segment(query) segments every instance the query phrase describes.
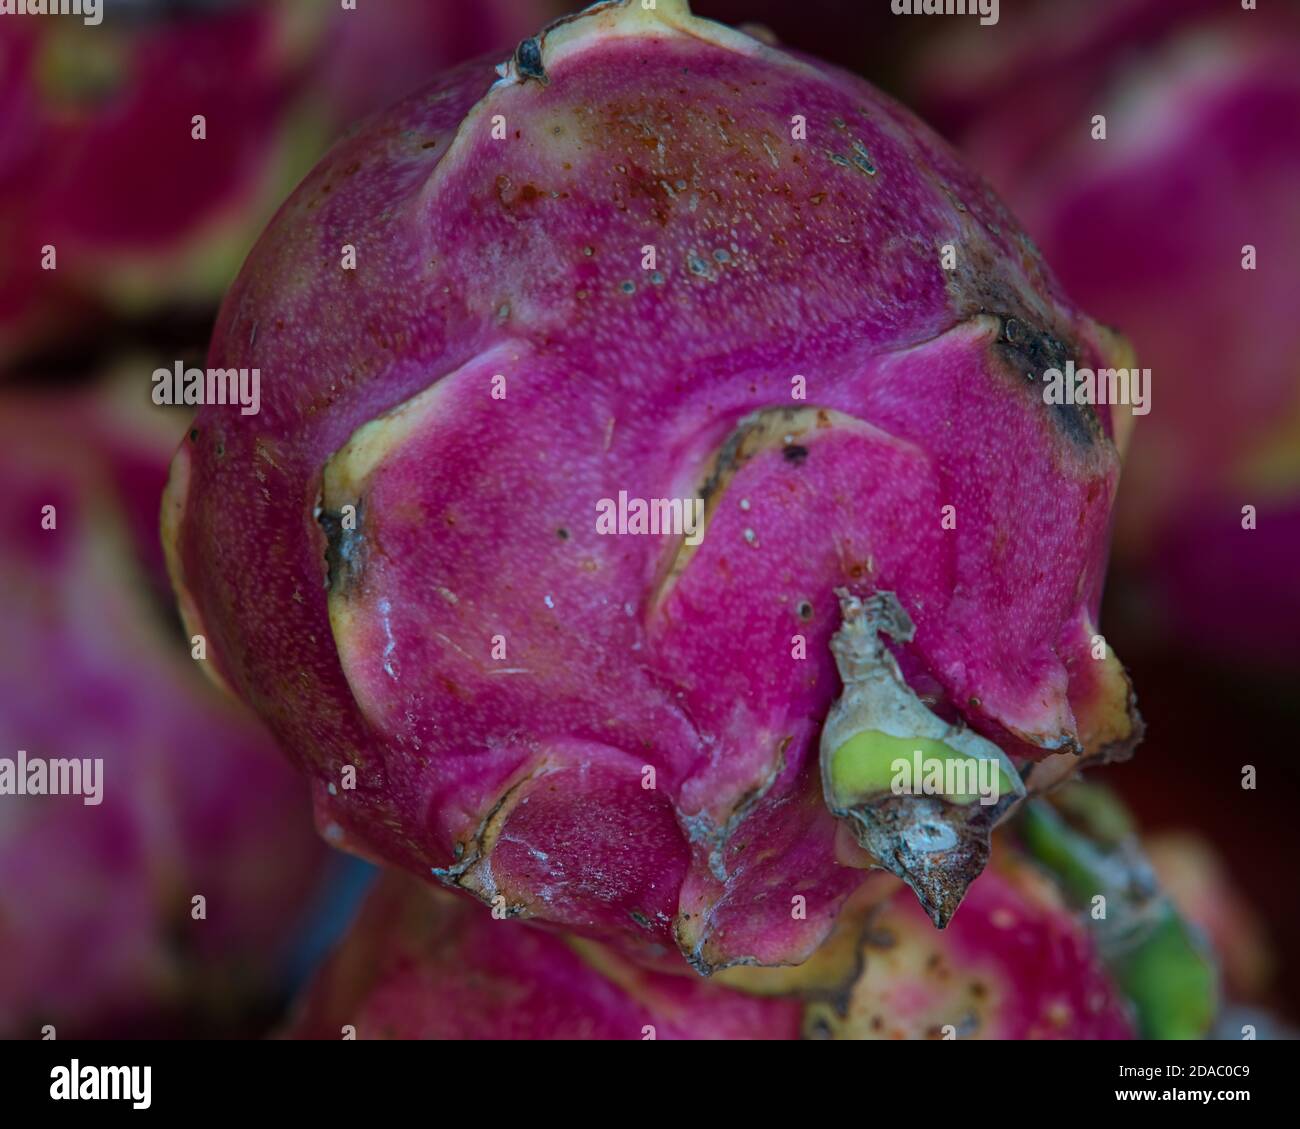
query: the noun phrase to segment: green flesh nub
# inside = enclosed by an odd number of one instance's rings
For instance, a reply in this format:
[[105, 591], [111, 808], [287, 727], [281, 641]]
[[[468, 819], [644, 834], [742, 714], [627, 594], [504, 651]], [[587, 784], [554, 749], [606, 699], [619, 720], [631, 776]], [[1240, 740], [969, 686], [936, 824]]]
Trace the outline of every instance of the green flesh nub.
[[[837, 802], [843, 807], [851, 806], [866, 797], [893, 791], [895, 778], [900, 778], [901, 760], [907, 766], [901, 780], [910, 781], [910, 791], [920, 792], [922, 783], [928, 779], [945, 781], [951, 776], [956, 781], [973, 785], [975, 790], [963, 789], [941, 793], [948, 802], [965, 805], [979, 800], [979, 758], [959, 752], [943, 742], [931, 738], [900, 737], [869, 729], [857, 732], [834, 751], [830, 768], [831, 782]], [[1012, 783], [999, 766], [997, 772], [997, 797], [1012, 792]], [[921, 773], [918, 780], [915, 770], [917, 752], [921, 758]]]

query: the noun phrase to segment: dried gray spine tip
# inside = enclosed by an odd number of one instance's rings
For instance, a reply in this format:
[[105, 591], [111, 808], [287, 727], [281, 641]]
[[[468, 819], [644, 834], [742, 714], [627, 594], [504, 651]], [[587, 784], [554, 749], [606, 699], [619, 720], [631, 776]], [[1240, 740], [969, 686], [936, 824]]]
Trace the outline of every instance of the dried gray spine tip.
[[[820, 749], [824, 796], [831, 811], [850, 825], [859, 844], [883, 867], [907, 882], [938, 927], [944, 927], [989, 858], [991, 830], [1024, 798], [1025, 788], [1014, 766], [999, 747], [962, 725], [951, 725], [927, 708], [905, 683], [897, 661], [881, 637], [882, 633], [903, 644], [912, 640], [915, 628], [911, 618], [893, 592], [877, 592], [864, 601], [839, 588], [842, 623], [830, 644], [844, 687], [831, 709], [823, 728]], [[868, 729], [899, 738], [933, 740], [976, 760], [991, 761], [1011, 785], [991, 804], [950, 802], [940, 795], [895, 794], [888, 789], [848, 799], [838, 798], [830, 777], [834, 754], [849, 738]]]

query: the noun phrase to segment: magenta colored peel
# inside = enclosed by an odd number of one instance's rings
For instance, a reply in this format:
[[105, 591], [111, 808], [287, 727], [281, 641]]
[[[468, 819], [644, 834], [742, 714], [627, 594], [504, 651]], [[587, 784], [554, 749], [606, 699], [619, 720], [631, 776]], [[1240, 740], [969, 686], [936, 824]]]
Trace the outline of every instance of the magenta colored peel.
[[1101, 964], [1079, 920], [1066, 908], [1057, 891], [1043, 876], [1018, 862], [987, 871], [972, 885], [963, 909], [944, 933], [935, 932], [911, 894], [902, 891], [870, 920], [862, 938], [863, 970], [841, 1015], [828, 1004], [810, 1008], [809, 1021], [840, 1037], [987, 1039], [1132, 1039], [1132, 1012]]
[[676, 973], [647, 969], [598, 944], [512, 922], [391, 872], [375, 887], [343, 943], [322, 967], [296, 1007], [285, 1034], [298, 1039], [779, 1039], [806, 1038], [869, 1039], [1126, 1039], [1134, 1035], [1129, 1009], [1099, 963], [1084, 928], [1044, 877], [1017, 863], [986, 872], [973, 886], [966, 909], [943, 934], [934, 930], [909, 893], [888, 880], [856, 898], [823, 948], [798, 969], [737, 968], [704, 982], [679, 965]]
[[693, 976], [646, 970], [595, 946], [580, 947], [521, 923], [496, 920], [485, 910], [390, 873], [374, 888], [343, 945], [323, 967], [298, 1006], [287, 1033], [293, 1038], [342, 1038], [350, 1026], [358, 1039], [496, 1039], [793, 1038], [799, 1034], [800, 1006], [795, 1000], [759, 998], [728, 990]]
[[[535, 918], [660, 954], [675, 945], [697, 969], [803, 961], [826, 935], [862, 871], [836, 861], [836, 821], [817, 793], [817, 734], [841, 688], [828, 644], [841, 623], [835, 589], [895, 591], [917, 629], [897, 655], [910, 687], [934, 709], [995, 741], [1016, 762], [1120, 756], [1139, 736], [1127, 680], [1113, 655], [1090, 657], [1123, 430], [1105, 409], [1048, 407], [1037, 382], [1052, 363], [1123, 363], [1124, 346], [1070, 305], [1003, 207], [929, 130], [862, 81], [691, 16], [682, 0], [661, 0], [653, 13], [634, 3], [603, 3], [525, 43], [499, 79], [478, 65], [451, 72], [337, 147], [289, 200], [250, 258], [222, 310], [209, 363], [261, 368], [262, 413], [208, 407], [176, 457], [164, 513], [173, 577], [190, 630], [206, 633], [221, 676], [265, 717], [314, 782], [319, 820], [333, 841]], [[707, 499], [704, 538], [598, 535], [597, 502], [629, 497]], [[356, 270], [340, 269], [343, 245], [356, 248]], [[940, 266], [943, 245], [957, 248], [957, 269]]]

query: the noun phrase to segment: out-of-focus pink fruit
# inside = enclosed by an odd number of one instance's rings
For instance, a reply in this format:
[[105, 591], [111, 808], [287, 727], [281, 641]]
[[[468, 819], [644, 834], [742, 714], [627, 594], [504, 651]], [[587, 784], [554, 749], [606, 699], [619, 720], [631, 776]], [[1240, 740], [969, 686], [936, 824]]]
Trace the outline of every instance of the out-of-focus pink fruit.
[[[878, 772], [891, 744], [923, 735], [978, 761], [997, 759], [1012, 789], [1026, 763], [1124, 755], [1140, 729], [1122, 666], [1094, 635], [1124, 416], [1044, 402], [1043, 371], [1066, 362], [1124, 364], [1125, 348], [1071, 305], [996, 199], [923, 125], [862, 81], [691, 15], [683, 0], [661, 0], [654, 11], [620, 0], [559, 23], [522, 45], [498, 76], [478, 65], [452, 72], [339, 145], [290, 198], [224, 303], [208, 363], [261, 370], [261, 414], [209, 405], [175, 458], [163, 519], [185, 621], [208, 638], [215, 671], [265, 718], [313, 780], [320, 824], [333, 841], [528, 916], [656, 953], [678, 949], [698, 969], [799, 962], [816, 948], [863, 872], [837, 861], [837, 816], [945, 922], [987, 858], [990, 811], [970, 798], [900, 804]], [[598, 517], [620, 499], [701, 501], [704, 537], [604, 535]], [[841, 630], [862, 685], [843, 697], [831, 639]], [[846, 744], [818, 752], [819, 735], [834, 706]], [[844, 623], [855, 598], [873, 595], [862, 628]]]
[[[161, 476], [167, 454], [142, 430], [128, 440], [124, 421], [96, 398], [26, 400], [10, 395], [0, 410], [0, 459], [6, 484], [0, 514], [6, 536], [0, 559], [0, 586], [6, 594], [5, 630], [0, 638], [0, 758], [102, 758], [101, 802], [87, 806], [78, 795], [0, 795], [0, 1035], [35, 1037], [49, 1023], [63, 1036], [223, 1029], [267, 997], [324, 859], [294, 779], [258, 722], [206, 685], [159, 604], [148, 594], [127, 514], [140, 503], [129, 491]], [[205, 919], [192, 918], [194, 896], [206, 898]], [[53, 507], [54, 528], [41, 528], [46, 505]]]
[[[1179, 0], [1045, 3], [1018, 30], [1000, 27], [953, 40], [931, 59], [922, 81], [925, 109], [1003, 194], [1078, 302], [1130, 338], [1142, 365], [1152, 368], [1153, 398], [1126, 471], [1118, 512], [1118, 548], [1140, 573], [1144, 594], [1186, 643], [1242, 661], [1300, 660], [1300, 588], [1295, 579], [1300, 540], [1300, 323], [1294, 316], [1294, 264], [1300, 251], [1300, 79], [1294, 64], [1300, 41], [1300, 12], [1292, 5], [1242, 6]], [[1093, 140], [1093, 115], [1105, 115], [1107, 139]]]
[[[6, 20], [0, 44], [0, 194], [0, 349], [6, 352], [68, 324], [99, 302], [135, 313], [160, 300], [201, 297], [224, 285], [284, 183], [277, 143], [297, 91], [308, 37], [292, 35], [287, 5], [240, 5], [212, 14], [137, 11], [131, 20], [113, 12], [101, 25], [86, 27], [81, 20]], [[196, 139], [194, 116], [202, 115], [204, 138]]]
[[391, 873], [375, 888], [347, 939], [308, 988], [287, 1031], [289, 1037], [338, 1039], [349, 1024], [360, 1039], [633, 1039], [656, 1038], [1024, 1039], [1053, 1038], [1123, 1039], [1133, 1036], [1128, 1010], [1097, 961], [1088, 937], [1045, 878], [1023, 865], [998, 863], [973, 884], [965, 908], [946, 932], [936, 932], [909, 892], [888, 878], [847, 906], [828, 942], [804, 965], [795, 969], [734, 968], [706, 982], [682, 969], [675, 973], [646, 970], [594, 942], [563, 938], [522, 923], [495, 920], [484, 910]]
[[1191, 833], [1164, 833], [1147, 839], [1144, 845], [1161, 884], [1182, 915], [1206, 935], [1222, 969], [1227, 996], [1235, 1002], [1260, 1001], [1270, 982], [1275, 962], [1259, 918], [1234, 885], [1212, 845], [1204, 839]]
[[[96, 312], [142, 316], [164, 303], [212, 301], [223, 291], [275, 206], [308, 169], [342, 126], [423, 84], [442, 68], [525, 35], [550, 9], [537, 0], [390, 0], [346, 10], [337, 3], [266, 0], [187, 6], [149, 0], [121, 10], [107, 5], [102, 24], [86, 27], [80, 19], [7, 20], [0, 22], [0, 357], [50, 340], [59, 329], [85, 329]], [[46, 247], [54, 248], [54, 270], [46, 269]], [[195, 115], [203, 116], [203, 138], [196, 137]]]
[[939, 934], [907, 891], [896, 893], [879, 914], [869, 917], [861, 937], [862, 971], [851, 992], [846, 1015], [837, 1015], [835, 1005], [823, 1002], [809, 1006], [810, 1028], [853, 1038], [1118, 1039], [1133, 1037], [1131, 1011], [1101, 963], [1079, 919], [1064, 903], [1054, 885], [1039, 872], [1017, 861], [1008, 860], [986, 871], [971, 887], [965, 903], [949, 928]]
[[295, 1038], [340, 1038], [343, 1025], [353, 1025], [360, 1039], [643, 1039], [652, 1033], [657, 1038], [793, 1038], [799, 1033], [800, 1005], [794, 1000], [754, 998], [693, 976], [647, 970], [589, 942], [584, 947], [522, 923], [496, 920], [482, 908], [389, 871], [372, 891], [344, 944], [316, 976], [288, 1032]]
[[345, 125], [381, 109], [425, 84], [439, 71], [526, 37], [566, 5], [550, 0], [386, 0], [381, 4], [361, 4], [349, 10], [337, 5], [329, 18], [324, 41], [316, 59], [313, 78], [314, 97], [327, 106], [332, 119]]

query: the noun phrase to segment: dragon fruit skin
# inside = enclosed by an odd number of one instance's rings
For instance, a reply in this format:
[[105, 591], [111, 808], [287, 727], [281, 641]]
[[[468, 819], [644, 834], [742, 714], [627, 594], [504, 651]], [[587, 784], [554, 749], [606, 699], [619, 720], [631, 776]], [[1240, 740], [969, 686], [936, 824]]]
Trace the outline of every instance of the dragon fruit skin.
[[[290, 199], [255, 249], [222, 308], [208, 363], [261, 370], [261, 413], [205, 407], [174, 461], [163, 517], [171, 570], [186, 624], [209, 640], [210, 669], [261, 715], [312, 779], [320, 827], [333, 842], [544, 921], [662, 955], [678, 948], [697, 969], [800, 962], [822, 941], [862, 871], [842, 863], [817, 776], [817, 734], [839, 687], [828, 643], [840, 623], [835, 588], [895, 591], [916, 627], [898, 657], [911, 686], [938, 711], [994, 739], [1019, 762], [1123, 756], [1140, 731], [1126, 677], [1114, 656], [1090, 657], [1126, 414], [1047, 406], [1034, 376], [1055, 363], [1126, 364], [1124, 346], [1070, 305], [1000, 204], [926, 128], [860, 80], [691, 16], [681, 0], [663, 0], [649, 13], [636, 3], [603, 3], [525, 45], [500, 82], [478, 65], [451, 72], [336, 147]], [[594, 524], [599, 499], [692, 497], [709, 494], [708, 534], [694, 549], [671, 537], [599, 537]], [[946, 243], [959, 250], [955, 272], [939, 266]], [[356, 248], [356, 270], [340, 269], [344, 245]], [[807, 141], [791, 137], [795, 114], [807, 120]]]
[[690, 974], [647, 970], [594, 943], [561, 937], [524, 923], [494, 920], [485, 910], [390, 872], [377, 884], [344, 942], [305, 992], [284, 1034], [291, 1038], [338, 1039], [349, 1024], [358, 1039], [644, 1039], [652, 1026], [655, 1038], [738, 1039], [1061, 1038], [1126, 1039], [1134, 1034], [1128, 1010], [1098, 962], [1083, 928], [1046, 879], [1023, 864], [1000, 861], [973, 884], [967, 903], [948, 931], [936, 932], [909, 892], [887, 877], [864, 899], [854, 898], [824, 948], [797, 969], [735, 968], [705, 982]]
[[[0, 1037], [39, 1038], [42, 1026], [53, 1025], [59, 1038], [233, 1031], [264, 1006], [327, 856], [312, 828], [298, 781], [256, 719], [208, 687], [148, 584], [149, 561], [133, 538], [133, 513], [160, 491], [171, 443], [159, 445], [154, 411], [137, 404], [134, 414], [96, 394], [38, 398], [6, 395], [0, 408], [0, 458], [7, 485], [1, 515], [8, 533], [0, 559], [0, 580], [7, 595], [5, 632], [0, 647], [0, 756], [103, 758], [102, 802], [87, 807], [79, 796], [0, 795]], [[56, 506], [56, 529], [41, 529], [41, 507]], [[190, 898], [206, 897], [206, 919], [192, 920]]]
[[389, 870], [376, 884], [343, 944], [309, 986], [287, 1031], [290, 1038], [342, 1038], [344, 1024], [355, 1026], [357, 1039], [641, 1039], [652, 1026], [656, 1038], [793, 1038], [799, 1034], [800, 1008], [796, 1001], [746, 996], [694, 977], [647, 970], [604, 950], [577, 948], [560, 937], [522, 923], [496, 921], [482, 908]]
[[939, 1038], [950, 1023], [952, 1037], [990, 1039], [1125, 1039], [1133, 1037], [1133, 1021], [1128, 1006], [1099, 959], [1077, 916], [1067, 909], [1054, 885], [1040, 872], [1017, 861], [1006, 861], [985, 871], [971, 887], [964, 905], [947, 930], [937, 933], [909, 891], [898, 891], [880, 913], [870, 918], [861, 939], [864, 966], [844, 1016], [837, 1016], [832, 1005], [820, 1003], [809, 1006], [809, 1020], [814, 1030], [827, 1029], [838, 1037]]
[[[1299, 250], [1300, 208], [1293, 186], [1300, 171], [1300, 83], [1293, 64], [1300, 41], [1300, 15], [1293, 5], [1261, 5], [1257, 11], [1200, 0], [1117, 0], [1100, 4], [1042, 5], [1035, 31], [1001, 45], [985, 35], [964, 55], [952, 46], [933, 58], [920, 78], [926, 110], [1006, 198], [1060, 274], [1069, 292], [1095, 314], [1119, 325], [1153, 374], [1153, 407], [1128, 465], [1117, 515], [1116, 551], [1139, 586], [1138, 601], [1153, 606], [1152, 622], [1202, 653], [1252, 665], [1299, 662], [1300, 590], [1294, 579], [1300, 536], [1300, 386], [1296, 373], [1300, 333], [1294, 314], [1292, 265]], [[1108, 140], [1092, 141], [1088, 131], [1093, 114], [1107, 115]], [[1244, 246], [1257, 248], [1256, 270], [1241, 270]], [[1244, 505], [1257, 508], [1256, 528], [1242, 529]]]

